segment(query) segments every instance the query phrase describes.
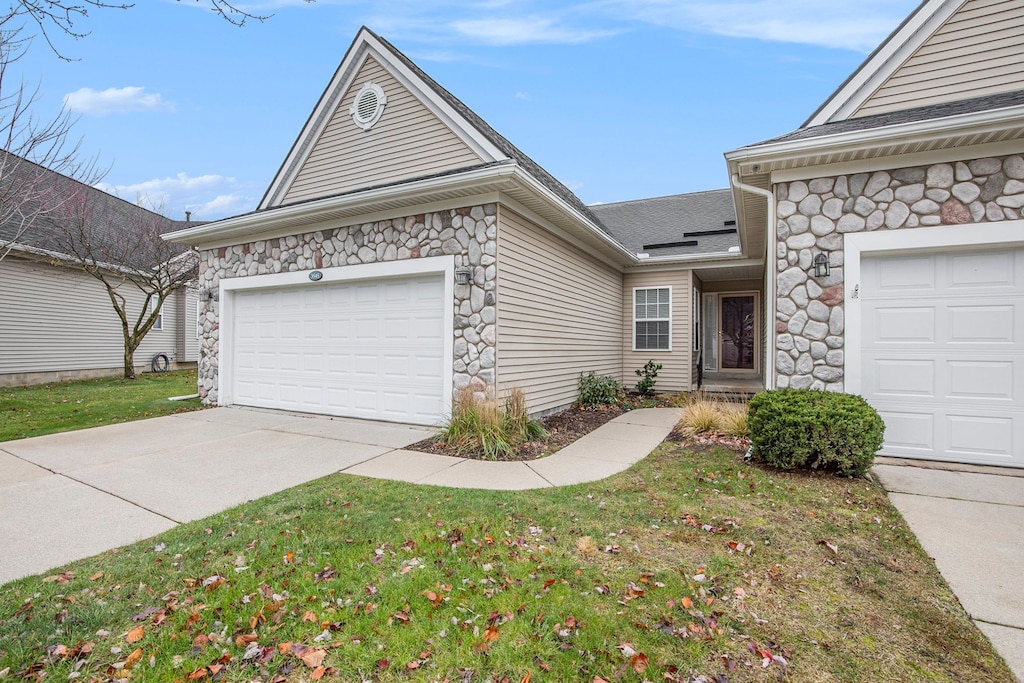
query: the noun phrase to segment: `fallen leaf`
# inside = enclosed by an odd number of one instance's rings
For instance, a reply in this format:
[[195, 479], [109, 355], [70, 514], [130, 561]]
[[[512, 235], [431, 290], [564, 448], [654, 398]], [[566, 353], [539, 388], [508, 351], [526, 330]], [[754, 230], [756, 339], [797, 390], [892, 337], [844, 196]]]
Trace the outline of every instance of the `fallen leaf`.
[[680, 602], [680, 603], [684, 609], [691, 609], [693, 606], [693, 602], [691, 598], [687, 597], [683, 597]]
[[320, 649], [311, 649], [302, 654], [300, 658], [307, 667], [314, 669], [321, 665], [326, 655], [326, 650]]
[[532, 672], [528, 671], [525, 676], [521, 679], [520, 683], [530, 683], [531, 677]]
[[316, 681], [322, 679], [324, 675], [326, 670], [323, 666], [318, 666], [310, 675], [311, 680]]
[[126, 641], [129, 643], [134, 643], [140, 641], [144, 636], [144, 628], [141, 624], [128, 632], [126, 636]]
[[837, 545], [823, 539], [816, 543], [820, 545], [823, 545], [829, 549], [833, 554], [838, 555], [838, 549]]
[[631, 666], [637, 673], [642, 674], [646, 669], [648, 665], [648, 658], [646, 654], [642, 653], [638, 653], [631, 657]]
[[310, 622], [315, 623], [319, 620], [317, 616], [312, 610], [308, 610], [304, 612], [302, 618], [302, 622]]
[[482, 637], [484, 642], [489, 642], [497, 640], [499, 636], [499, 632], [497, 626], [492, 624], [484, 632]]
[[207, 669], [204, 667], [191, 672], [188, 676], [188, 680], [194, 681], [199, 680], [207, 676]]
[[90, 582], [91, 581], [96, 581], [102, 578], [103, 578], [104, 574], [103, 572], [98, 572], [89, 577]]

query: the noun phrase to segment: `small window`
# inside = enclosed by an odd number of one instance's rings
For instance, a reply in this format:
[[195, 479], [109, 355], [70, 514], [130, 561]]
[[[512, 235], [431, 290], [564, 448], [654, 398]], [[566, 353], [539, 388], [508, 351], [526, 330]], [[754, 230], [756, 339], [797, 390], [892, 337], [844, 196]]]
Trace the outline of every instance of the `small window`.
[[639, 288], [634, 290], [634, 351], [671, 351], [671, 287], [661, 288]]
[[365, 130], [372, 128], [382, 116], [387, 101], [387, 97], [382, 88], [374, 83], [367, 83], [358, 92], [350, 109], [350, 113], [354, 123], [359, 127]]
[[202, 339], [203, 325], [202, 321], [203, 315], [203, 302], [197, 300], [196, 305], [196, 320], [195, 331], [196, 339]]
[[162, 307], [158, 307], [158, 299], [154, 298], [150, 300], [150, 312], [157, 312], [156, 320], [151, 330], [163, 330], [163, 322]]

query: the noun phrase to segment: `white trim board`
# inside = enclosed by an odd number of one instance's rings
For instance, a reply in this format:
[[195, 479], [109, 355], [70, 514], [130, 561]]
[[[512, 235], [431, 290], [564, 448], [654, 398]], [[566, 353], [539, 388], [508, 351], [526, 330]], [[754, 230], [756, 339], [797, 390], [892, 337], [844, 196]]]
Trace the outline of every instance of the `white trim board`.
[[863, 322], [860, 297], [861, 263], [863, 257], [885, 254], [1005, 245], [1024, 245], [1024, 220], [904, 229], [899, 230], [850, 233], [845, 236], [844, 295], [845, 319], [845, 353], [844, 386], [846, 392], [857, 394], [861, 393], [861, 338]]
[[[443, 277], [444, 299], [449, 303], [444, 308], [444, 359], [442, 397], [443, 401], [441, 417], [451, 414], [453, 385], [454, 329], [454, 286], [455, 256], [437, 256], [422, 258], [304, 270], [292, 272], [221, 279], [219, 289], [219, 321], [220, 325], [219, 348], [218, 404], [224, 406], [233, 404], [231, 393], [233, 374], [233, 348], [234, 322], [232, 309], [235, 292], [266, 288], [316, 286], [329, 283], [390, 278], [436, 273]], [[314, 283], [308, 276], [315, 270], [324, 276]]]

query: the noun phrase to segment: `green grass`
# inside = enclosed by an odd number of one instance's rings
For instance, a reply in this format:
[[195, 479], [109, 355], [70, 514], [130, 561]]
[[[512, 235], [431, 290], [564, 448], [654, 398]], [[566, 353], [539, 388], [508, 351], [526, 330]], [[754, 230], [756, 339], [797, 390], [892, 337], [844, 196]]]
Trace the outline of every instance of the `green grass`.
[[725, 449], [698, 451], [668, 442], [631, 470], [601, 482], [557, 489], [516, 493], [456, 490], [334, 475], [169, 531], [153, 539], [0, 587], [0, 679], [64, 681], [74, 672], [81, 681], [128, 679], [148, 681], [407, 681], [692, 681], [698, 676], [730, 681], [1013, 681], [1010, 673], [966, 615], [881, 489], [867, 480], [764, 471]]
[[153, 374], [140, 374], [138, 379], [105, 378], [9, 388], [0, 387], [0, 442], [135, 420], [202, 408], [198, 399], [176, 402], [167, 401], [167, 397], [196, 394], [196, 372], [192, 370]]

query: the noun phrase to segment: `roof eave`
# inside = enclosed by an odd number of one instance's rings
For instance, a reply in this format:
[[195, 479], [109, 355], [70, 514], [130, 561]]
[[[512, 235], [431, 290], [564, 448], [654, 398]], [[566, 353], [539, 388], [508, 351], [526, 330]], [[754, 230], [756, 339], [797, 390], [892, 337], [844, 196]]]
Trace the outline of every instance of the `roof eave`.
[[403, 207], [411, 209], [435, 201], [499, 192], [522, 196], [528, 194], [539, 199], [544, 208], [545, 217], [561, 225], [569, 224], [623, 267], [637, 260], [635, 256], [582, 213], [516, 164], [506, 163], [477, 168], [460, 173], [428, 178], [350, 193], [344, 195], [263, 210], [167, 234], [164, 239], [202, 249], [209, 249], [313, 229], [327, 222], [345, 225], [346, 218], [367, 215]]
[[783, 167], [822, 165], [829, 162], [822, 157], [840, 152], [860, 153], [866, 156], [887, 156], [898, 153], [891, 150], [895, 146], [955, 141], [959, 147], [974, 144], [969, 139], [1017, 129], [1024, 131], [1024, 104], [1012, 107], [868, 129], [794, 140], [787, 140], [738, 149], [724, 154], [731, 172], [738, 173], [741, 177], [765, 173]]

